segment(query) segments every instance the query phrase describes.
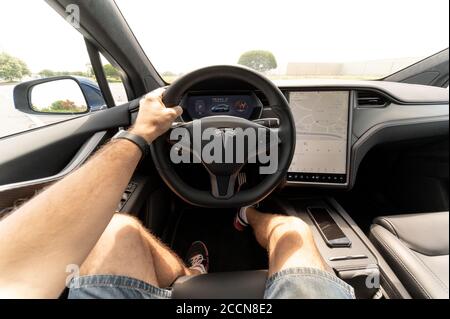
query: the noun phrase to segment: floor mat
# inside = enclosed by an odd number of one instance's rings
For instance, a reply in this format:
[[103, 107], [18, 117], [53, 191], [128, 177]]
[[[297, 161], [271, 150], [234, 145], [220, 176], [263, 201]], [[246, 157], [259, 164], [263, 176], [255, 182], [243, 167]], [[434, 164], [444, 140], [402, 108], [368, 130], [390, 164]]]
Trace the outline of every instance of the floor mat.
[[208, 248], [210, 259], [210, 272], [220, 272], [245, 270], [268, 269], [267, 252], [257, 243], [251, 230], [249, 229], [243, 232], [236, 231], [233, 225], [233, 221], [236, 211], [234, 210], [210, 209], [193, 209], [191, 210], [185, 210], [180, 217], [177, 228], [173, 237], [172, 248], [178, 255], [184, 257], [192, 242], [199, 240], [203, 241]]

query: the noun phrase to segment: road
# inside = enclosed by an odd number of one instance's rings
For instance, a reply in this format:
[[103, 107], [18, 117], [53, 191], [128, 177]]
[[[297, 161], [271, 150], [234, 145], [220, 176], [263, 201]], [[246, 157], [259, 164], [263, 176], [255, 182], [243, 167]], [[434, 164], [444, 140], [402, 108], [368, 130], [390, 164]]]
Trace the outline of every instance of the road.
[[[17, 111], [14, 107], [13, 92], [15, 84], [0, 84], [0, 138], [6, 136], [38, 127], [43, 126], [73, 117], [73, 115], [33, 115], [24, 113]], [[126, 97], [125, 92], [121, 83], [110, 83], [112, 93], [118, 103], [122, 103], [126, 102]]]

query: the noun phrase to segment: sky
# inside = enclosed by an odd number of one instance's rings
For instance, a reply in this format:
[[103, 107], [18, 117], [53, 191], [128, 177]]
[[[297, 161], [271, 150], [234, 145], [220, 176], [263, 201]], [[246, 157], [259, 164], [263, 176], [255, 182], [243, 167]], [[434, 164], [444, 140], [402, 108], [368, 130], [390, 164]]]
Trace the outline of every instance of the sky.
[[[307, 0], [229, 0], [225, 1], [201, 0], [162, 0], [158, 1], [126, 0], [115, 0], [151, 61], [160, 72], [168, 71], [180, 73], [211, 64], [235, 64], [241, 54], [247, 50], [260, 49], [269, 50], [274, 53], [281, 68], [289, 62], [348, 62], [397, 58], [426, 57], [449, 46], [449, 0], [443, 0]], [[2, 0], [0, 14], [0, 52], [5, 51], [24, 60], [34, 73], [44, 69], [76, 71], [85, 69], [89, 60], [80, 34], [42, 0]]]
[[81, 34], [76, 30], [42, 0], [0, 0], [0, 52], [6, 52], [24, 60], [33, 72], [38, 72], [45, 68], [61, 71], [84, 71], [89, 60]]

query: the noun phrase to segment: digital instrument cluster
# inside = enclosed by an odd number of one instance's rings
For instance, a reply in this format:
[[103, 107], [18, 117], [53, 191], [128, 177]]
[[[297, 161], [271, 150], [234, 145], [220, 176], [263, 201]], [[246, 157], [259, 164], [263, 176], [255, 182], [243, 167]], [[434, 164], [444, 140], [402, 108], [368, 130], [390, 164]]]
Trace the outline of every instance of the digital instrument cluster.
[[246, 119], [250, 119], [254, 113], [255, 109], [259, 108], [259, 104], [257, 98], [250, 94], [241, 95], [229, 94], [224, 95], [188, 95], [185, 99], [184, 104], [190, 119], [198, 119], [209, 116], [224, 115], [240, 117]]

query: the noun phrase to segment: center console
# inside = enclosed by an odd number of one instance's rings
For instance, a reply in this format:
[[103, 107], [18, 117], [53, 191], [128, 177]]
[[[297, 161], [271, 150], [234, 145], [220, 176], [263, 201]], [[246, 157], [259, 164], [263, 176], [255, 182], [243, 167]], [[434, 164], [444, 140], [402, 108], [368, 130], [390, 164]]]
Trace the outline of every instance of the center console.
[[291, 198], [287, 200], [283, 200], [283, 209], [288, 215], [300, 217], [304, 221], [311, 227], [318, 248], [326, 263], [333, 269], [337, 276], [352, 286], [355, 290], [356, 297], [365, 299], [377, 297], [381, 297], [380, 280], [380, 272], [379, 261], [367, 238], [353, 221], [336, 201], [330, 198], [313, 198]]

